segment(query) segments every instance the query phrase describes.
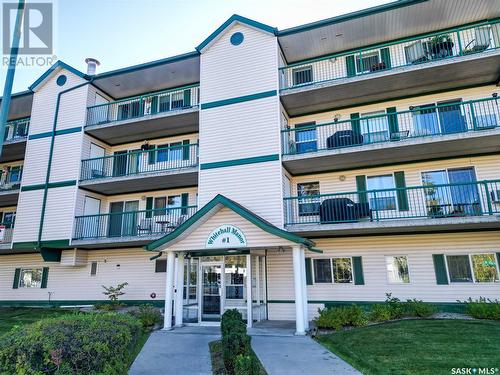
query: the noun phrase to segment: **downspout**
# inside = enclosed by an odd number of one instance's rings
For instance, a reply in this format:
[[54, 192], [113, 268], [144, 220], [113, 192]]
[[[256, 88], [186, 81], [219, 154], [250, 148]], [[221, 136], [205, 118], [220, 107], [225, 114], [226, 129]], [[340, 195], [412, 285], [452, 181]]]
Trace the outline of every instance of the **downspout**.
[[53, 124], [51, 142], [46, 177], [44, 187], [44, 192], [41, 211], [40, 221], [37, 244], [36, 249], [41, 251], [42, 245], [42, 235], [45, 216], [45, 212], [48, 192], [48, 187], [50, 179], [50, 174], [52, 163], [56, 132], [60, 102], [62, 95], [66, 93], [77, 89], [92, 83], [95, 77], [91, 77], [89, 81], [78, 85], [60, 92], [57, 97], [55, 114]]

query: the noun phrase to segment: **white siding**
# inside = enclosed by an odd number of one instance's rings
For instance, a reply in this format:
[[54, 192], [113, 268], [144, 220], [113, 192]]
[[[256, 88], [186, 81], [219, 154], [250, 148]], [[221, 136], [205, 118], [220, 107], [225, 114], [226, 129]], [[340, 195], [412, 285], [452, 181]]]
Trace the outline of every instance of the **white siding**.
[[55, 138], [52, 163], [50, 177], [50, 183], [70, 180], [78, 180], [79, 176], [80, 164], [82, 133], [71, 133], [73, 134], [68, 134], [56, 136]]
[[71, 186], [67, 187], [52, 188], [48, 190], [46, 207], [43, 230], [42, 240], [53, 240], [68, 239], [72, 238], [72, 234], [75, 206], [75, 196], [76, 186]]
[[37, 241], [38, 236], [38, 231], [41, 212], [41, 204], [43, 197], [43, 190], [34, 190], [32, 191], [25, 191], [20, 194], [17, 207], [15, 227], [13, 242]]
[[22, 185], [29, 185], [45, 183], [49, 155], [49, 151], [51, 139], [49, 137], [45, 138], [30, 140], [27, 142], [22, 180]]

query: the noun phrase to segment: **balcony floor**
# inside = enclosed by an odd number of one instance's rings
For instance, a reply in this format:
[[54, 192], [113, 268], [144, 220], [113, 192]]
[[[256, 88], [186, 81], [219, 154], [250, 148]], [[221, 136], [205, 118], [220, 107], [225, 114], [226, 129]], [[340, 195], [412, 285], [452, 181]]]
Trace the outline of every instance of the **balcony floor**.
[[390, 220], [375, 222], [366, 221], [351, 223], [325, 224], [312, 224], [290, 225], [286, 227], [287, 230], [301, 236], [309, 237], [344, 236], [376, 234], [381, 235], [385, 234], [404, 233], [425, 233], [453, 231], [491, 229], [496, 229], [500, 230], [500, 215], [493, 215], [489, 216], [460, 217], [448, 218], [439, 218], [433, 219], [427, 218]]
[[159, 234], [147, 235], [124, 237], [96, 238], [98, 239], [86, 239], [72, 240], [71, 246], [76, 247], [83, 249], [115, 248], [134, 247], [141, 247], [156, 239], [163, 237], [166, 233], [164, 234]]
[[25, 158], [26, 142], [26, 138], [22, 139], [8, 141], [5, 141], [3, 148], [2, 153], [0, 160], [1, 163], [22, 160]]
[[168, 189], [192, 186], [197, 186], [198, 182], [198, 166], [188, 168], [176, 169], [162, 171], [136, 174], [127, 176], [102, 178], [90, 180], [81, 181], [79, 186], [84, 189], [98, 193], [108, 195], [141, 192], [155, 190]]
[[11, 190], [3, 190], [5, 191], [0, 190], [0, 207], [15, 206], [17, 205], [18, 201], [19, 193], [19, 189], [15, 189]]
[[500, 128], [493, 129], [416, 138], [409, 138], [404, 140], [391, 142], [384, 142], [358, 146], [300, 154], [283, 156], [283, 164], [292, 175], [305, 174], [326, 171], [337, 171], [369, 166], [374, 166], [397, 162], [401, 163], [418, 160], [448, 157], [477, 154], [477, 155], [500, 151]]
[[314, 112], [321, 111], [373, 102], [388, 100], [399, 97], [423, 94], [440, 90], [450, 90], [473, 85], [496, 83], [500, 75], [500, 50], [491, 50], [479, 54], [455, 57], [421, 64], [395, 68], [388, 70], [354, 77], [338, 79], [285, 90], [281, 91], [281, 100], [288, 113], [292, 117]]
[[148, 139], [198, 132], [199, 117], [197, 106], [189, 109], [182, 109], [120, 121], [95, 125], [90, 125], [85, 127], [85, 132], [111, 145], [115, 145]]

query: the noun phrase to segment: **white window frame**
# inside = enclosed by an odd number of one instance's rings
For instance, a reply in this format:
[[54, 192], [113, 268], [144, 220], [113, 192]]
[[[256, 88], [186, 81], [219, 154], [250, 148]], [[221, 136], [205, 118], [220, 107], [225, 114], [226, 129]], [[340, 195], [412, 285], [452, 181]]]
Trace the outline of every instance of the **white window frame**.
[[[369, 73], [371, 72], [370, 68], [369, 70], [358, 71], [358, 64], [359, 54], [354, 54], [354, 63], [357, 76], [359, 74], [364, 74]], [[366, 56], [377, 55], [378, 57], [378, 62], [379, 64], [382, 60], [381, 55], [381, 50], [379, 49], [375, 50], [375, 51], [367, 53]], [[362, 65], [362, 62], [360, 62], [360, 65]]]
[[[18, 288], [35, 289], [40, 289], [42, 284], [43, 274], [43, 267], [25, 267], [20, 269], [18, 284]], [[40, 286], [30, 286], [22, 285], [21, 283], [23, 280], [23, 272], [28, 271], [32, 271], [37, 269], [40, 273]]]
[[[437, 135], [445, 135], [443, 131], [443, 125], [440, 118], [439, 113], [439, 109], [444, 107], [448, 104], [453, 106], [453, 103], [458, 103], [463, 104], [463, 97], [458, 99], [451, 99], [442, 101], [430, 102], [425, 104], [413, 105], [411, 106], [418, 108], [417, 111], [420, 111], [422, 106], [429, 106], [434, 105], [433, 109], [435, 110], [437, 124], [439, 129], [440, 134], [434, 134]], [[413, 119], [416, 114], [412, 111], [411, 115], [412, 117], [412, 121], [411, 123], [412, 127], [411, 129], [413, 134], [419, 134], [415, 132]], [[431, 110], [431, 107], [427, 108]], [[425, 110], [426, 108], [422, 109]]]
[[[385, 120], [386, 127], [385, 132], [387, 133], [387, 137], [385, 141], [371, 142], [369, 143], [378, 143], [388, 141], [390, 141], [390, 132], [388, 115], [386, 110], [375, 110], [361, 113], [360, 114], [359, 120], [360, 124], [360, 131], [364, 138], [368, 136], [369, 139], [373, 134], [377, 134], [382, 133], [382, 131], [370, 132], [370, 128], [369, 123], [373, 116], [381, 116], [376, 118], [378, 120]], [[363, 126], [364, 128], [363, 121], [366, 126], [368, 132], [363, 132]]]
[[[500, 283], [500, 271], [498, 262], [495, 251], [491, 251], [493, 252], [489, 252], [467, 253], [445, 254], [445, 264], [448, 280], [450, 284], [477, 284], [481, 285], [486, 284], [496, 284]], [[472, 259], [472, 255], [486, 255], [488, 254], [492, 254], [494, 259], [497, 272], [497, 276], [499, 277], [499, 281], [482, 282], [478, 282], [475, 277]], [[451, 281], [451, 279], [448, 267], [448, 263], [447, 258], [449, 256], [467, 256], [469, 261], [469, 265], [471, 273], [472, 278], [472, 282], [455, 282]]]
[[[393, 255], [384, 255], [386, 279], [388, 285], [411, 285], [412, 283], [412, 275], [410, 265], [409, 256], [405, 254], [397, 254]], [[391, 282], [389, 279], [387, 269], [387, 258], [391, 258], [392, 259], [396, 257], [405, 257], [407, 261], [407, 264], [409, 281], [408, 283], [402, 282]]]
[[[329, 258], [323, 257], [320, 257], [316, 258], [311, 258], [312, 260], [312, 276], [313, 284], [319, 284], [317, 285], [326, 284], [333, 284], [333, 269], [332, 258], [328, 257]], [[330, 266], [331, 282], [316, 282], [315, 277], [315, 269], [314, 262], [318, 260], [329, 260]]]
[[[323, 257], [311, 258], [311, 269], [312, 267], [311, 273], [313, 285], [320, 285], [324, 284], [329, 285], [353, 285], [355, 276], [354, 272], [353, 257], [351, 256], [336, 256], [334, 257], [327, 257], [329, 258]], [[349, 259], [351, 266], [351, 281], [346, 283], [335, 282], [334, 273], [333, 263], [333, 259]], [[331, 282], [316, 282], [315, 277], [315, 271], [314, 262], [317, 260], [329, 260], [330, 264]]]
[[394, 209], [390, 209], [376, 210], [370, 206], [371, 210], [384, 212], [382, 211], [399, 211], [398, 198], [397, 200], [396, 182], [395, 177], [393, 172], [385, 174], [367, 175], [365, 177], [366, 186], [368, 193], [367, 192], [368, 204], [370, 201], [370, 199], [373, 194], [374, 193], [370, 193], [370, 190], [378, 190], [376, 189], [370, 189], [368, 185], [368, 179], [370, 178], [379, 177], [392, 176], [393, 186], [395, 187], [391, 188], [386, 188], [389, 189], [393, 189], [392, 193], [395, 201], [395, 207]]
[[[354, 273], [353, 260], [351, 256], [337, 256], [331, 258], [332, 272], [332, 283], [335, 284], [342, 285], [346, 285], [353, 284], [354, 282]], [[339, 282], [335, 282], [335, 276], [333, 264], [334, 264], [333, 260], [335, 259], [349, 259], [351, 267], [351, 280], [348, 282], [341, 283]]]

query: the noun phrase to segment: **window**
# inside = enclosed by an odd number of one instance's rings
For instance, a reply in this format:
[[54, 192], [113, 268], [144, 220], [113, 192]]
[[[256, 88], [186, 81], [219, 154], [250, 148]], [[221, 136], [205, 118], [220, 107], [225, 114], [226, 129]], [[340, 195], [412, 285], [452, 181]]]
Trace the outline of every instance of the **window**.
[[455, 100], [448, 101], [429, 104], [421, 105], [412, 111], [413, 125], [413, 132], [415, 136], [435, 135], [444, 134], [452, 134], [467, 131], [467, 126], [466, 121], [462, 110], [461, 99], [453, 99]]
[[175, 109], [182, 108], [185, 106], [184, 101], [184, 91], [179, 91], [171, 94], [172, 99], [171, 103], [172, 109]]
[[18, 167], [12, 167], [10, 168], [10, 172], [8, 176], [8, 183], [20, 183], [21, 179], [22, 171], [22, 167], [20, 166], [16, 166]]
[[226, 299], [244, 299], [244, 273], [246, 262], [244, 257], [240, 256], [227, 256], [225, 259], [225, 273], [226, 295]]
[[308, 67], [303, 67], [295, 69], [293, 69], [293, 85], [299, 85], [313, 82], [312, 67], [310, 66], [306, 66]]
[[373, 66], [378, 66], [379, 62], [379, 54], [378, 50], [373, 52], [365, 53], [361, 55], [357, 54], [356, 57], [356, 67], [357, 73], [366, 73], [371, 71]]
[[[313, 152], [317, 150], [317, 138], [316, 129], [314, 126], [316, 122], [307, 122], [309, 123], [295, 124], [295, 134], [296, 152], [298, 153]], [[299, 129], [303, 127], [303, 130]]]
[[7, 212], [3, 213], [3, 218], [0, 213], [0, 217], [2, 218], [2, 224], [6, 226], [6, 228], [10, 228], [14, 227], [15, 217], [16, 213], [14, 212]]
[[166, 202], [167, 198], [165, 197], [158, 197], [154, 199], [154, 216], [159, 216], [167, 214], [165, 209], [166, 207]]
[[[373, 192], [369, 193], [369, 202], [371, 210], [395, 210], [397, 209], [395, 185], [393, 175], [384, 175], [380, 176], [373, 176], [367, 177], [367, 190], [384, 190], [379, 192]], [[386, 189], [393, 189], [391, 190], [385, 190]]]
[[474, 278], [476, 282], [494, 282], [499, 280], [497, 264], [495, 258], [495, 254], [489, 253], [491, 254], [475, 254], [471, 255], [472, 264], [473, 268]]
[[389, 283], [410, 283], [408, 264], [408, 260], [406, 256], [386, 256], [386, 261], [387, 279]]
[[42, 269], [40, 268], [35, 268], [31, 269], [21, 269], [19, 284], [19, 287], [30, 288], [39, 288], [41, 287], [42, 275]]
[[472, 276], [469, 259], [468, 255], [454, 255], [452, 256], [446, 256], [447, 263], [450, 282], [473, 282]]
[[308, 183], [301, 183], [297, 184], [298, 206], [299, 216], [303, 216], [318, 215], [320, 210], [320, 200], [319, 196], [320, 192], [319, 182], [312, 182]]
[[313, 259], [314, 271], [314, 283], [332, 283], [332, 278], [331, 259]]
[[97, 273], [97, 263], [98, 262], [94, 261], [92, 262], [91, 263], [91, 267], [90, 274], [91, 276], [95, 276]]
[[164, 145], [159, 145], [157, 149], [157, 162], [161, 162], [168, 161], [169, 159], [169, 148], [168, 150], [169, 145], [167, 144], [162, 144]]
[[166, 271], [167, 262], [166, 259], [156, 259], [155, 266], [155, 273], [165, 273]]
[[[387, 117], [385, 111], [377, 111], [361, 114], [361, 118], [360, 122], [361, 128], [361, 132], [363, 136], [363, 143], [371, 143], [387, 141], [390, 139], [388, 118]], [[367, 119], [363, 119], [364, 117], [368, 117]]]
[[352, 283], [352, 269], [351, 258], [333, 258], [333, 267], [334, 283]]
[[162, 162], [172, 160], [182, 160], [183, 154], [182, 142], [172, 142], [174, 143], [159, 145], [157, 151], [157, 162]]

